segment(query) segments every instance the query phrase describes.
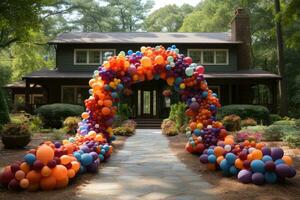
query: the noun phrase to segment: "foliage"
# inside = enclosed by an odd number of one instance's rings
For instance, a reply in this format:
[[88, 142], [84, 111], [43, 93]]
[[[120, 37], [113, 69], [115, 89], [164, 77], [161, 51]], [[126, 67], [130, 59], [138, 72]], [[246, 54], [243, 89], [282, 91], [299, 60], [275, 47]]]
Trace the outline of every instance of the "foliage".
[[169, 115], [169, 119], [175, 122], [176, 128], [177, 130], [181, 130], [183, 126], [187, 125], [188, 119], [186, 115], [185, 116], [186, 104], [182, 102], [178, 102], [180, 103], [172, 104], [171, 106]]
[[288, 132], [294, 131], [296, 128], [296, 126], [290, 125], [279, 125], [273, 124], [269, 126], [268, 127], [265, 132], [264, 137], [265, 140], [276, 141], [280, 141], [284, 135]]
[[123, 126], [115, 128], [113, 130], [113, 134], [117, 136], [132, 136], [135, 132], [135, 130], [129, 127], [121, 127]]
[[168, 136], [173, 136], [178, 134], [178, 129], [176, 128], [176, 124], [173, 120], [166, 118], [168, 119], [164, 119], [161, 125], [162, 133]]
[[5, 125], [4, 125], [1, 132], [2, 135], [16, 136], [27, 135], [31, 135], [31, 132], [29, 127], [28, 124], [25, 123], [21, 124], [13, 123], [9, 123]]
[[282, 119], [284, 120], [280, 120], [273, 123], [273, 125], [284, 126], [296, 126], [296, 121], [293, 119]]
[[52, 135], [51, 133], [51, 138], [49, 139], [56, 141], [60, 141], [64, 139], [65, 138], [65, 134], [64, 130], [58, 129], [54, 129]]
[[166, 5], [166, 6], [159, 9], [150, 14], [146, 19], [144, 23], [144, 28], [146, 31], [159, 32], [177, 32], [182, 25], [184, 19], [193, 9], [193, 7], [187, 4], [184, 4], [180, 7], [174, 4], [170, 5]]
[[263, 134], [264, 134], [266, 129], [267, 129], [267, 126], [259, 125], [255, 125], [257, 126], [249, 126], [244, 128], [243, 127], [241, 131], [248, 131], [255, 132], [259, 132]]
[[291, 130], [293, 131], [289, 131], [285, 132], [283, 137], [282, 138], [283, 141], [288, 143], [290, 146], [295, 147], [299, 147], [300, 145], [300, 134], [299, 130]]
[[120, 122], [121, 121], [127, 120], [130, 117], [132, 116], [132, 110], [128, 105], [128, 104], [123, 103], [119, 103], [118, 105], [117, 114], [119, 118]]
[[260, 142], [262, 138], [262, 133], [260, 132], [244, 131], [239, 131], [237, 134], [237, 138], [238, 142], [242, 142], [246, 140], [250, 141], [251, 143], [251, 141]]
[[238, 116], [233, 114], [231, 115], [225, 116], [222, 121], [223, 124], [226, 129], [226, 130], [231, 131], [236, 131], [241, 130], [241, 118]]
[[43, 122], [41, 118], [38, 116], [31, 116], [29, 120], [29, 124], [30, 128], [31, 131], [36, 132], [41, 130], [43, 126]]
[[133, 129], [136, 129], [137, 123], [133, 120], [125, 120], [122, 124], [123, 127], [129, 127]]
[[0, 87], [0, 126], [9, 122], [10, 120], [9, 116], [7, 103], [4, 97], [3, 92], [1, 88], [1, 85]]
[[66, 133], [70, 134], [74, 134], [72, 135], [76, 134], [78, 127], [78, 123], [82, 120], [78, 117], [67, 117], [64, 121], [63, 123], [64, 129], [66, 132]]
[[242, 119], [251, 118], [255, 119], [258, 123], [262, 122], [266, 125], [269, 121], [269, 111], [266, 107], [258, 105], [240, 105], [236, 104], [234, 105], [230, 105], [224, 106], [219, 109], [218, 110], [218, 118], [222, 118], [225, 116], [233, 114], [238, 115]]
[[269, 116], [270, 120], [270, 124], [271, 124], [277, 121], [281, 120], [281, 116], [277, 114], [270, 114]]
[[37, 114], [42, 118], [45, 127], [60, 128], [62, 125], [62, 120], [70, 116], [80, 116], [83, 111], [84, 110], [82, 106], [69, 104], [62, 104], [56, 103], [58, 104], [52, 104], [44, 105], [40, 107], [36, 110]]
[[257, 123], [254, 119], [250, 118], [247, 118], [241, 121], [241, 126], [243, 127], [252, 126], [256, 126], [257, 124]]

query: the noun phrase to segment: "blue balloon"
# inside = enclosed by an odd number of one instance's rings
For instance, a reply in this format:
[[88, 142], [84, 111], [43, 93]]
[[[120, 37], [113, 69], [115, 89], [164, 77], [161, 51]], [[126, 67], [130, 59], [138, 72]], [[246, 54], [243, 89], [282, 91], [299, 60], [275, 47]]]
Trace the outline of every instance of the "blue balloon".
[[230, 173], [233, 175], [237, 175], [239, 171], [235, 166], [231, 166], [229, 169]]
[[194, 135], [199, 136], [201, 135], [201, 130], [199, 129], [195, 129], [193, 132]]
[[79, 173], [82, 174], [86, 172], [87, 171], [85, 166], [81, 165], [80, 164], [80, 168]]
[[277, 179], [277, 175], [273, 172], [266, 172], [264, 176], [265, 176], [265, 181], [268, 183], [276, 183]]
[[101, 154], [99, 154], [100, 161], [103, 161], [104, 160], [104, 156]]
[[171, 47], [172, 49], [176, 49], [176, 45], [172, 45]]
[[160, 79], [160, 75], [159, 74], [155, 74], [154, 77], [155, 80], [159, 80]]
[[108, 152], [110, 148], [109, 147], [108, 145], [104, 145], [103, 148], [104, 148], [106, 152]]
[[118, 90], [122, 90], [124, 88], [123, 84], [119, 83], [117, 86], [117, 88]]
[[73, 155], [79, 162], [81, 159], [81, 154], [78, 152], [74, 152]]
[[208, 162], [211, 163], [215, 163], [217, 158], [216, 157], [216, 156], [212, 154], [208, 156]]
[[230, 165], [227, 161], [226, 159], [223, 159], [220, 164], [220, 169], [224, 171], [228, 171], [230, 167]]
[[175, 80], [175, 84], [179, 84], [184, 80], [180, 77], [177, 77]]
[[208, 94], [208, 92], [207, 91], [203, 91], [201, 95], [203, 99], [204, 98], [207, 98]]
[[285, 163], [282, 159], [278, 159], [274, 162], [275, 164], [276, 165], [281, 164], [285, 164]]
[[132, 55], [133, 53], [133, 51], [132, 50], [128, 50], [127, 54], [128, 52], [128, 55]]
[[25, 162], [30, 165], [34, 165], [33, 164], [36, 160], [36, 156], [33, 154], [29, 153], [25, 155], [24, 158]]
[[143, 54], [139, 51], [137, 51], [136, 54], [137, 56], [141, 56]]
[[92, 164], [93, 160], [92, 154], [91, 156], [89, 153], [85, 153], [81, 155], [81, 160], [80, 161], [83, 166], [87, 166], [91, 164]]
[[112, 98], [118, 98], [118, 93], [116, 92], [112, 92], [111, 94]]
[[105, 149], [101, 149], [100, 153], [103, 154], [107, 153], [106, 152]]
[[210, 155], [214, 154], [214, 150], [212, 149], [208, 149], [207, 152], [208, 155]]
[[250, 165], [253, 172], [257, 172], [264, 173], [265, 169], [264, 165], [265, 166], [263, 161], [261, 160], [253, 160]]
[[227, 153], [225, 156], [225, 158], [230, 165], [234, 164], [234, 163], [236, 159], [237, 158], [235, 154], [231, 153]]
[[216, 106], [214, 105], [210, 105], [210, 110], [215, 111], [216, 110]]
[[268, 155], [264, 155], [266, 156], [263, 156], [262, 161], [265, 162], [269, 161], [273, 161], [272, 157]]
[[166, 65], [165, 69], [166, 67], [166, 70], [170, 71], [168, 70], [171, 70], [171, 66], [170, 65]]

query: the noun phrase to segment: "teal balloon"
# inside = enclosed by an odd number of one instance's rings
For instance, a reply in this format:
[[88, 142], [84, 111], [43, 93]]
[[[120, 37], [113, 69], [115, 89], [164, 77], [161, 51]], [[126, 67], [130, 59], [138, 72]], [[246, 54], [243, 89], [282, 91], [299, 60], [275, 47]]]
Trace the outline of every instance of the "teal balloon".
[[185, 69], [185, 74], [188, 76], [192, 76], [194, 71], [193, 68], [189, 67]]
[[277, 179], [277, 175], [273, 172], [266, 172], [264, 176], [265, 176], [265, 181], [268, 183], [276, 183]]

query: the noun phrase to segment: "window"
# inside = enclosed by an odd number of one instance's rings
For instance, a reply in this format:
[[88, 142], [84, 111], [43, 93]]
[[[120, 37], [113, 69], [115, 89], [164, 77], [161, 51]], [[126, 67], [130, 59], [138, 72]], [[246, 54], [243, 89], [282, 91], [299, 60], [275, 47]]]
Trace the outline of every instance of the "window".
[[194, 64], [195, 63], [206, 65], [228, 65], [229, 63], [229, 58], [228, 49], [189, 49], [188, 52], [188, 56], [190, 56], [193, 60]]
[[107, 60], [108, 57], [111, 56], [115, 55], [115, 49], [75, 49], [74, 52], [74, 64], [77, 65], [89, 65], [87, 64], [97, 65], [103, 63], [103, 61]]
[[61, 93], [61, 101], [62, 103], [77, 104], [82, 105], [84, 102], [84, 100], [89, 98], [89, 87], [87, 86], [62, 86]]

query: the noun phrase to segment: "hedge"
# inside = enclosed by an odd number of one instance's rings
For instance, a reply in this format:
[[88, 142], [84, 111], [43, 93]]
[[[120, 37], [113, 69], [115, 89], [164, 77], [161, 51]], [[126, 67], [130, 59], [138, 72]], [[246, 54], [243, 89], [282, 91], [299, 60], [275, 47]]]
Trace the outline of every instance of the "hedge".
[[45, 127], [57, 128], [61, 128], [62, 126], [63, 120], [70, 116], [80, 116], [84, 109], [82, 106], [69, 104], [64, 104], [59, 103], [55, 104], [52, 104], [44, 105], [40, 107], [36, 110], [36, 112], [42, 119]]
[[234, 105], [230, 105], [224, 106], [219, 109], [218, 110], [217, 118], [219, 119], [223, 119], [225, 116], [232, 115], [232, 114], [237, 115], [241, 117], [241, 119], [251, 118], [255, 119], [258, 123], [258, 124], [262, 122], [265, 124], [268, 124], [269, 122], [269, 117], [270, 113], [268, 109], [266, 107], [259, 105], [252, 105], [240, 104], [236, 104]]

